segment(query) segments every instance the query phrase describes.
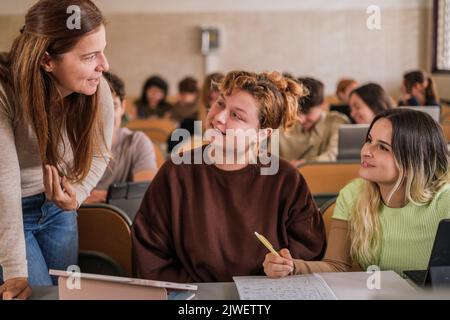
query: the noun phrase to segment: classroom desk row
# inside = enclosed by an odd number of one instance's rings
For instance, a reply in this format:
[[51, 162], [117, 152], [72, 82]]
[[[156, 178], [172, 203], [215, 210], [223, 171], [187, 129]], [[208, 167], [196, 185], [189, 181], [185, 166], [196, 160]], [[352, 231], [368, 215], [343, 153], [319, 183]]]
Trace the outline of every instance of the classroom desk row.
[[[379, 289], [377, 289], [377, 285], [373, 280], [373, 275], [365, 272], [331, 273], [324, 273], [320, 274], [332, 290], [338, 299], [347, 300], [412, 299], [425, 299], [429, 298], [436, 299], [450, 299], [450, 291], [435, 293], [428, 292], [415, 286], [409, 281], [402, 278], [393, 271], [381, 271], [380, 276]], [[223, 283], [199, 283], [194, 300], [239, 300], [239, 296], [234, 282], [225, 282]], [[58, 300], [58, 288], [54, 286], [52, 287], [33, 287], [33, 293], [30, 299], [37, 300]]]

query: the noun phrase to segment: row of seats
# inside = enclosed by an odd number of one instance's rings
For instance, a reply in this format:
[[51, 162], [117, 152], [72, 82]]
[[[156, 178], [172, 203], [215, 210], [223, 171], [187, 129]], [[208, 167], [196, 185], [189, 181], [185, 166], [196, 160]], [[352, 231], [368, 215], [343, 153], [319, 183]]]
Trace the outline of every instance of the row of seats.
[[166, 119], [162, 119], [151, 118], [147, 119], [139, 119], [133, 120], [127, 123], [125, 126], [131, 130], [136, 130], [143, 131], [154, 143], [159, 144], [166, 144], [168, 138], [174, 129], [176, 129], [176, 125], [173, 121]]
[[78, 264], [82, 272], [87, 273], [104, 274], [108, 275], [129, 277], [135, 274], [132, 264], [131, 241], [131, 221], [127, 214], [118, 208], [108, 204], [92, 204], [88, 205], [82, 205], [78, 210], [79, 250], [79, 259]]
[[300, 166], [299, 169], [306, 181], [316, 203], [320, 206], [329, 200], [337, 196], [337, 195], [342, 188], [352, 180], [358, 177], [359, 175], [360, 162], [355, 160], [347, 160], [349, 161], [327, 162], [308, 162]]

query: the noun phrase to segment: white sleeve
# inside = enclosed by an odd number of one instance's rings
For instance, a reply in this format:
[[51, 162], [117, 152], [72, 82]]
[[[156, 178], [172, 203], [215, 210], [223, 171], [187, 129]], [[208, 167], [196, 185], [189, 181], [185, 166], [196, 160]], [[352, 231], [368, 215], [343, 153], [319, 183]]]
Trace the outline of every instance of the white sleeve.
[[0, 86], [0, 144], [1, 148], [0, 175], [0, 264], [3, 269], [3, 281], [17, 277], [27, 277], [27, 265], [25, 243], [22, 214], [20, 169], [15, 142], [15, 138], [11, 113], [8, 109], [6, 97], [4, 95]]

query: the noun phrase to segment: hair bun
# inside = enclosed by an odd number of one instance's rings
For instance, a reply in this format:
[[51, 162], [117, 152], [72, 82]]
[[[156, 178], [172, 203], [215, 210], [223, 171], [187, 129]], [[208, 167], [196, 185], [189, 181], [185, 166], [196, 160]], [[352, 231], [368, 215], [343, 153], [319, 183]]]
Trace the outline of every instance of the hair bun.
[[308, 94], [308, 90], [302, 85], [293, 79], [285, 77], [280, 73], [276, 71], [271, 72], [263, 73], [271, 82], [275, 84], [280, 91], [284, 94], [297, 96], [297, 100]]

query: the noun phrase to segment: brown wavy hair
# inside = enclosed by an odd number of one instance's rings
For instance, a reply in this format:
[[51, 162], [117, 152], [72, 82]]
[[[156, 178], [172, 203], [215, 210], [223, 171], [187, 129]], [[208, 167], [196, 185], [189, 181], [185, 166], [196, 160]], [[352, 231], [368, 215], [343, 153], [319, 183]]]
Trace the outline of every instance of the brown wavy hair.
[[242, 90], [247, 92], [252, 95], [257, 102], [260, 108], [259, 121], [261, 128], [271, 128], [275, 129], [280, 127], [286, 129], [292, 126], [296, 119], [298, 114], [298, 100], [307, 93], [303, 86], [294, 80], [283, 76], [277, 72], [271, 72], [257, 73], [242, 71], [232, 71], [226, 75], [220, 86], [220, 91], [225, 95], [231, 95], [234, 90]]
[[[61, 58], [62, 54], [69, 52], [78, 42], [81, 38], [93, 32], [106, 23], [99, 9], [89, 0], [40, 0], [30, 8], [25, 17], [25, 24], [21, 30], [21, 34], [13, 42], [8, 61], [9, 77], [5, 82], [10, 84], [14, 95], [15, 105], [34, 130], [39, 148], [42, 163], [53, 165], [72, 182], [78, 182], [87, 176], [94, 156], [104, 155], [106, 151], [102, 127], [102, 121], [99, 103], [99, 89], [94, 95], [90, 96], [77, 93], [73, 93], [63, 98], [57, 89], [53, 78], [41, 66], [41, 62], [46, 52], [54, 59]], [[66, 11], [71, 4], [80, 7], [81, 17], [81, 29], [69, 29], [66, 24], [69, 15]], [[63, 136], [65, 130], [74, 159], [70, 164], [63, 160], [67, 147], [63, 142]]]

